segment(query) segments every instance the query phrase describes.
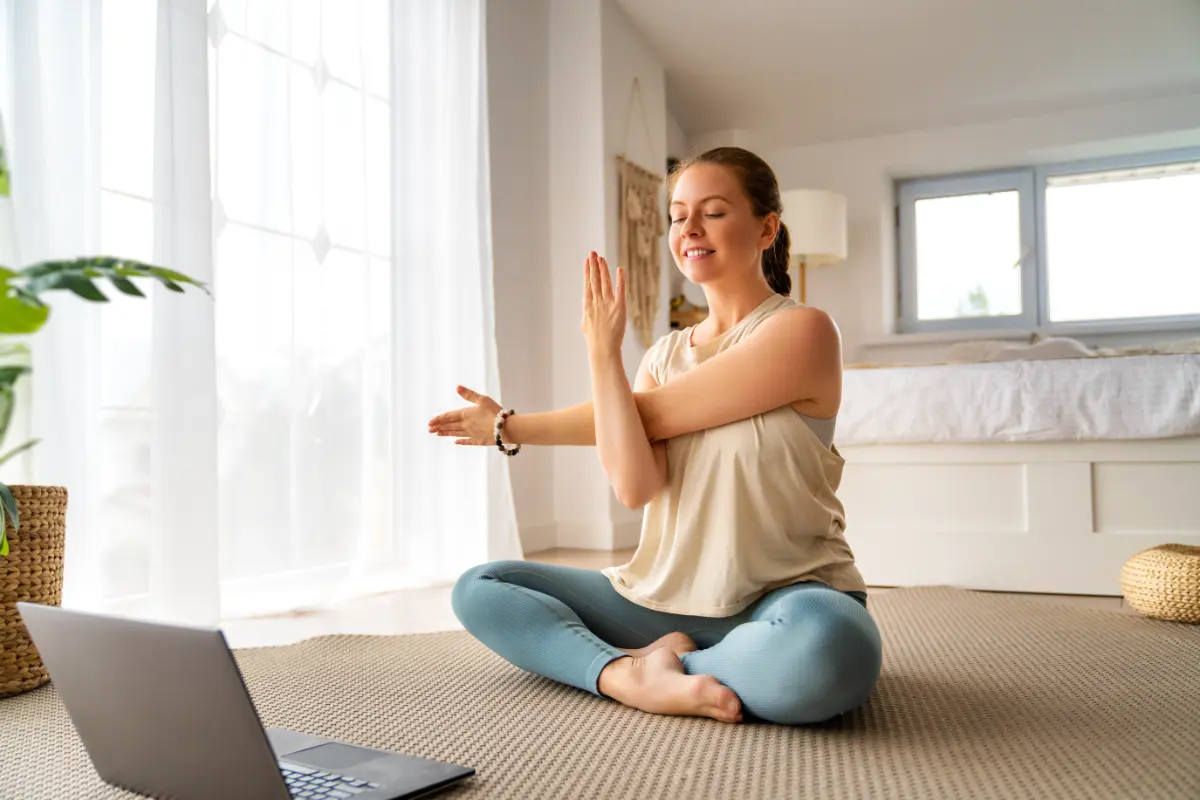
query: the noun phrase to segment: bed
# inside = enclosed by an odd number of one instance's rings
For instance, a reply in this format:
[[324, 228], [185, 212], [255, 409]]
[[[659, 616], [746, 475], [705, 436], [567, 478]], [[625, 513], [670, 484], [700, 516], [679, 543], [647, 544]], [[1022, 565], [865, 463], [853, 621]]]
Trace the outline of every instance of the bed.
[[882, 586], [946, 584], [975, 589], [1079, 594], [1120, 595], [1119, 568], [1133, 554], [1166, 541], [1200, 545], [1200, 354], [1180, 353], [898, 366], [862, 365], [845, 370], [837, 443], [847, 463], [839, 493], [847, 509], [847, 536], [869, 584]]

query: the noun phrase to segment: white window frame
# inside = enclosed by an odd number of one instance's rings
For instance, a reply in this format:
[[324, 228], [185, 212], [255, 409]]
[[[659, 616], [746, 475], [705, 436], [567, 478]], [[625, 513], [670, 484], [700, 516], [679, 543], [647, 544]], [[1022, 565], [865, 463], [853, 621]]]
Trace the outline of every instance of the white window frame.
[[[901, 180], [896, 183], [897, 211], [898, 311], [896, 332], [910, 334], [994, 331], [998, 333], [1021, 331], [1062, 334], [1113, 333], [1158, 330], [1200, 330], [1200, 314], [1052, 323], [1049, 319], [1045, 205], [1047, 179], [1057, 176], [1151, 166], [1200, 160], [1200, 147], [1073, 161], [988, 172]], [[915, 235], [915, 202], [919, 200], [999, 191], [1016, 190], [1020, 193], [1020, 213], [1022, 314], [1018, 316], [983, 316], [944, 320], [919, 320], [917, 314], [917, 289]]]

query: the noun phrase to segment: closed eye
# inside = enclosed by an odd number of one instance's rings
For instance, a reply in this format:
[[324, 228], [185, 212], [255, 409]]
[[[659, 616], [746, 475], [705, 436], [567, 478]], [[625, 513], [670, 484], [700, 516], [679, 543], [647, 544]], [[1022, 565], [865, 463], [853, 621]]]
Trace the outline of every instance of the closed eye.
[[[726, 215], [722, 212], [723, 213], [705, 214], [706, 218], [715, 219], [721, 218]], [[686, 218], [674, 218], [670, 220], [671, 224], [679, 224], [685, 221]]]

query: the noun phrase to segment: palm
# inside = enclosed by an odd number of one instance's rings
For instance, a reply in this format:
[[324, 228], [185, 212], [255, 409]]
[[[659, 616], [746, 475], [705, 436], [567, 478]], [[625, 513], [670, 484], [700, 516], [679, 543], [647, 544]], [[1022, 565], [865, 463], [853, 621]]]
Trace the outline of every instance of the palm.
[[472, 405], [441, 414], [429, 421], [429, 432], [437, 435], [455, 437], [456, 445], [485, 446], [494, 445], [493, 426], [496, 415], [501, 411], [501, 406], [494, 399], [459, 385], [457, 392], [462, 398], [469, 401]]
[[626, 322], [626, 298], [624, 269], [617, 267], [615, 281], [611, 280], [606, 260], [599, 257], [593, 252], [585, 263], [585, 282], [583, 302], [583, 315], [581, 328], [591, 354], [605, 354], [619, 350], [624, 334]]

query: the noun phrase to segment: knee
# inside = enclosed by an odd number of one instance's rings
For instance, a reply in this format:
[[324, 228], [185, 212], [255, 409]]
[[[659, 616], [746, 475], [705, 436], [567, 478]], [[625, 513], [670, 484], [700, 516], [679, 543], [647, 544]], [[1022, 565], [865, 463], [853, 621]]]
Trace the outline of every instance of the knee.
[[753, 713], [770, 721], [783, 724], [809, 724], [825, 721], [858, 707], [867, 701], [877, 682], [882, 667], [882, 649], [877, 629], [872, 625], [847, 624], [843, 621], [832, 620], [810, 625], [803, 635], [794, 640], [797, 647], [786, 647], [775, 664], [773, 688], [761, 710], [752, 709]]
[[455, 582], [451, 595], [451, 605], [455, 615], [467, 630], [471, 630], [472, 623], [478, 615], [481, 604], [486, 605], [487, 599], [479, 599], [479, 589], [489, 581], [502, 580], [505, 568], [511, 564], [523, 563], [518, 561], [494, 561], [472, 567], [463, 572]]

